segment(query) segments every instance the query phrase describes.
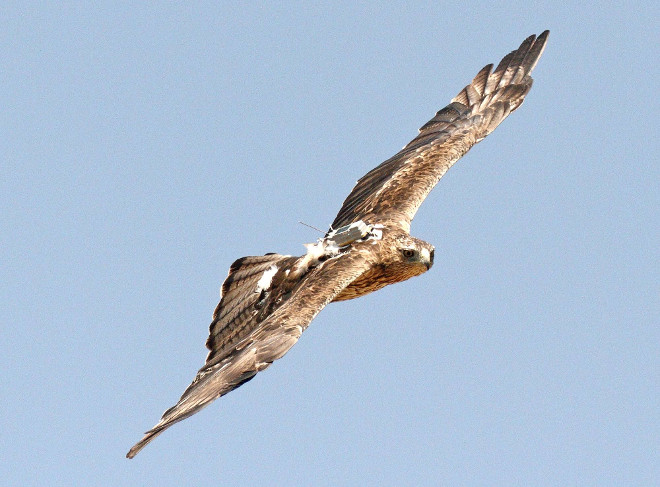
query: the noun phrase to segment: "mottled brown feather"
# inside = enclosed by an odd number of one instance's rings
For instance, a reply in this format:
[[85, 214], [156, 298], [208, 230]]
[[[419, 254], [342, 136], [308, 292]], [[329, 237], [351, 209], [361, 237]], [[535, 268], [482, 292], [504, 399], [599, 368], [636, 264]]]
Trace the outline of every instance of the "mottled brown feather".
[[215, 310], [212, 323], [209, 328], [209, 336], [206, 343], [209, 352], [206, 362], [222, 357], [226, 354], [226, 349], [249, 333], [254, 325], [254, 317], [259, 310], [255, 307], [261, 297], [259, 292], [256, 292], [257, 284], [263, 273], [274, 265], [280, 268], [289, 267], [298, 258], [276, 254], [267, 254], [263, 256], [256, 256], [244, 257], [235, 261], [230, 268], [229, 273], [221, 288], [221, 299]]
[[546, 30], [541, 35], [528, 37], [518, 49], [506, 55], [491, 74], [492, 65], [485, 66], [475, 77], [452, 101], [420, 129], [420, 134], [394, 156], [369, 172], [360, 179], [344, 202], [331, 226], [337, 228], [358, 220], [397, 226], [408, 233], [411, 222], [420, 205], [435, 185], [451, 166], [474, 145], [491, 133], [509, 114], [521, 105], [532, 84], [531, 73], [543, 51], [549, 34]]
[[284, 304], [275, 310], [247, 335], [233, 346], [231, 352], [222, 360], [212, 364], [207, 363], [198, 373], [194, 381], [186, 390], [176, 405], [166, 411], [157, 425], [147, 432], [141, 440], [133, 446], [127, 454], [127, 458], [132, 458], [153, 439], [172, 425], [194, 414], [214, 400], [238, 387], [266, 368], [275, 360], [279, 359], [293, 346], [315, 316], [324, 307], [352, 281], [369, 268], [370, 264], [360, 252], [343, 254], [341, 259], [330, 259], [310, 271], [304, 285], [299, 285]]

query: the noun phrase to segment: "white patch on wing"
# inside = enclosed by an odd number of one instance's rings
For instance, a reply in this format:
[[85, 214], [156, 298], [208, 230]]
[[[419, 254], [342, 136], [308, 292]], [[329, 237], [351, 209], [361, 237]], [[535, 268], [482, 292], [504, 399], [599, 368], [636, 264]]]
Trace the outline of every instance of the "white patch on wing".
[[313, 244], [309, 243], [304, 245], [307, 250], [306, 254], [298, 261], [292, 271], [292, 276], [298, 276], [307, 272], [311, 267], [315, 267], [317, 265], [323, 260], [339, 255], [340, 251], [339, 247], [333, 242], [329, 241], [326, 239], [320, 239], [317, 243]]
[[373, 239], [372, 244], [376, 243], [377, 240], [381, 240], [382, 239], [384, 226], [381, 224], [376, 224], [375, 226], [374, 224], [370, 233], [369, 240]]
[[332, 242], [328, 242], [325, 246], [324, 255], [334, 256], [338, 254], [340, 250], [338, 246]]
[[270, 287], [272, 280], [278, 269], [277, 265], [273, 265], [265, 271], [257, 283], [257, 287], [255, 292], [261, 292], [262, 290], [266, 290]]
[[317, 261], [320, 257], [324, 255], [325, 251], [325, 246], [322, 244], [324, 243], [322, 240], [314, 244], [303, 244], [307, 250], [305, 257], [310, 261]]

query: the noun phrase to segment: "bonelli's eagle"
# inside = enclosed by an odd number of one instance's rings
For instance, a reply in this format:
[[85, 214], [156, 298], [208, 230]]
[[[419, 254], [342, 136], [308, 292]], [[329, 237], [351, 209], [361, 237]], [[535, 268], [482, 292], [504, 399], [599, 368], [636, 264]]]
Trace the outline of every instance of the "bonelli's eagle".
[[197, 412], [214, 400], [248, 381], [286, 353], [297, 341], [315, 316], [330, 302], [352, 299], [426, 272], [433, 264], [434, 246], [409, 235], [410, 224], [420, 205], [445, 172], [474, 145], [491, 133], [508, 115], [519, 107], [532, 86], [531, 74], [545, 47], [549, 35], [547, 30], [540, 35], [528, 37], [518, 49], [505, 56], [493, 71], [493, 65], [486, 65], [452, 101], [421, 128], [418, 135], [400, 151], [361, 178], [346, 199], [325, 237], [314, 244], [307, 244], [307, 254], [297, 257], [274, 254], [240, 258], [233, 263], [222, 286], [220, 302], [215, 310], [206, 345], [210, 351], [205, 363], [176, 405], [166, 411], [160, 420], [126, 455], [130, 459], [165, 429]]

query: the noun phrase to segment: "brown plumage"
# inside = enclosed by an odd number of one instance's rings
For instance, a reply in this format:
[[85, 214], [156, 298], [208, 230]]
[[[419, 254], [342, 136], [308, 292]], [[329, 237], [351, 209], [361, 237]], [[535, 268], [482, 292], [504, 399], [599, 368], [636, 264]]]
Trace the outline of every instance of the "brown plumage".
[[423, 200], [449, 168], [474, 145], [491, 133], [507, 116], [521, 105], [532, 84], [531, 73], [543, 51], [549, 34], [546, 30], [540, 35], [527, 38], [518, 49], [505, 56], [494, 71], [489, 64], [444, 108], [422, 127], [418, 135], [398, 153], [362, 177], [345, 200], [325, 238], [313, 245], [308, 244], [306, 255], [295, 257], [273, 254], [239, 259], [232, 264], [221, 291], [221, 300], [215, 311], [207, 344], [209, 351], [206, 362], [176, 405], [166, 411], [159, 422], [126, 455], [130, 459], [165, 429], [195, 413], [215, 399], [242, 385], [283, 355], [292, 347], [319, 311], [330, 302], [353, 299], [394, 283], [403, 281], [427, 271], [433, 263], [433, 246], [409, 235], [410, 224]]

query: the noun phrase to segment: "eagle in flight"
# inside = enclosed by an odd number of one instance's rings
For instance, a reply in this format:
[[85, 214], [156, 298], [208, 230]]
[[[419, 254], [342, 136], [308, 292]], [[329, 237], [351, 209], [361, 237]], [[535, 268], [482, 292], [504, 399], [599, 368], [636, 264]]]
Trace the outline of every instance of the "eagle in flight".
[[474, 145], [484, 139], [512, 112], [522, 104], [532, 85], [531, 73], [545, 48], [549, 32], [545, 31], [537, 37], [533, 35], [527, 38], [518, 49], [505, 56], [494, 70], [492, 64], [485, 66], [467, 86], [444, 108], [419, 130], [419, 134], [400, 151], [361, 178], [346, 199], [326, 235], [316, 243], [306, 245], [307, 253], [299, 257], [271, 253], [261, 256], [242, 257], [233, 263], [221, 290], [221, 299], [214, 313], [206, 346], [210, 350], [205, 363], [178, 402], [164, 413], [161, 419], [126, 455], [130, 459], [165, 429], [197, 412], [214, 400], [244, 384], [285, 354], [298, 340], [315, 316], [330, 302], [353, 299], [426, 272], [433, 264], [434, 246], [409, 235], [410, 224], [422, 202], [446, 171]]

